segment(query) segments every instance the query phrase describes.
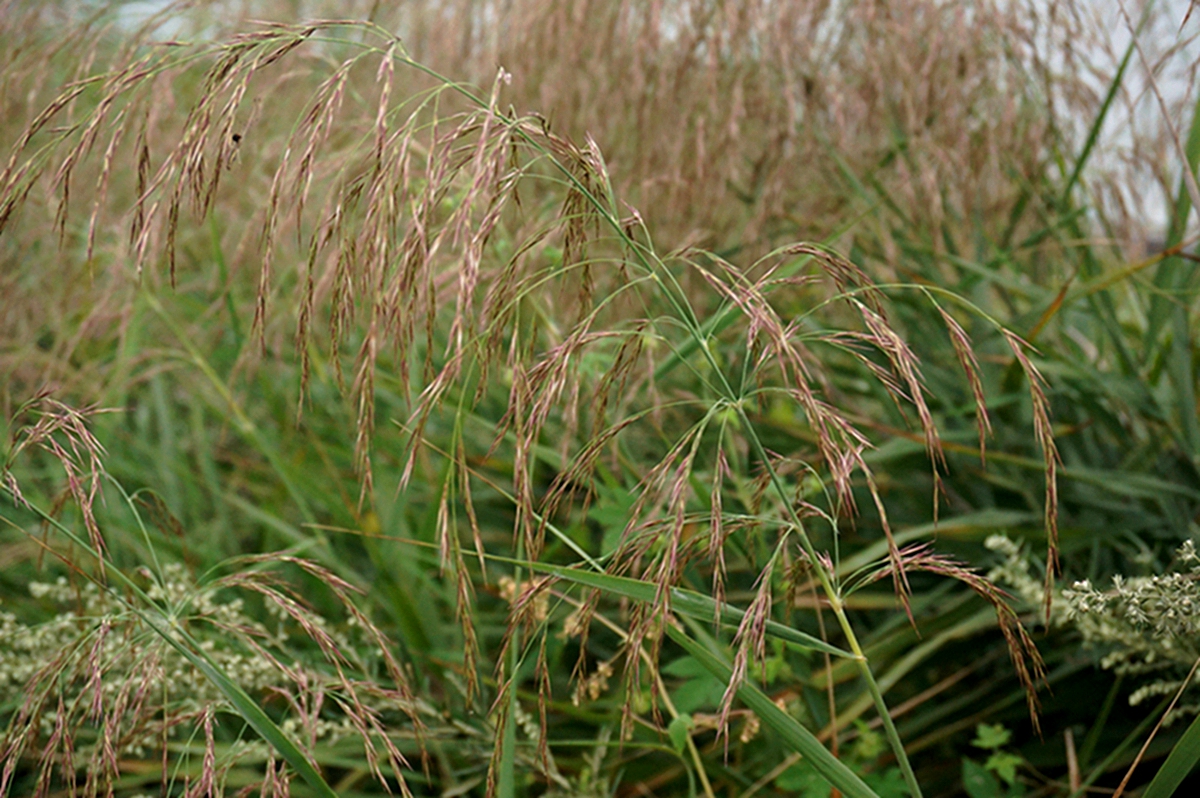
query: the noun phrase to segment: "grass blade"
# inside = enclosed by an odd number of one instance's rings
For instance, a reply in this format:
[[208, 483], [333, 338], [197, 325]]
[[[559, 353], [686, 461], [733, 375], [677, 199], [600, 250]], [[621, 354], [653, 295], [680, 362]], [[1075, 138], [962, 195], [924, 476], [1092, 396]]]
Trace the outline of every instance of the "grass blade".
[[264, 740], [268, 742], [317, 795], [327, 798], [337, 798], [337, 793], [330, 787], [310, 760], [292, 740], [239, 685], [205, 655], [197, 642], [180, 629], [171, 630], [160, 626], [156, 619], [144, 614], [143, 619], [177, 651], [212, 682], [230, 702], [238, 713]]
[[[589, 587], [597, 588], [616, 595], [642, 602], [654, 602], [658, 587], [652, 582], [536, 562], [521, 562], [495, 558], [502, 561], [517, 563], [532, 570], [551, 575]], [[850, 652], [827, 643], [818, 638], [769, 619], [766, 623], [767, 634], [806, 649], [852, 659], [858, 658]], [[709, 620], [716, 616], [717, 606], [715, 600], [696, 592], [676, 587], [671, 589], [671, 607], [675, 612], [700, 620]], [[722, 623], [735, 627], [745, 615], [743, 610], [723, 604], [719, 610]]]
[[1176, 744], [1168, 757], [1143, 794], [1143, 798], [1168, 798], [1173, 795], [1180, 784], [1196, 767], [1200, 760], [1200, 715], [1193, 721], [1183, 736]]
[[[759, 718], [762, 723], [776, 733], [787, 746], [807, 759], [816, 770], [848, 798], [880, 798], [862, 779], [825, 748], [810, 731], [777, 707], [771, 699], [749, 681], [744, 681], [737, 691], [737, 695]], [[715, 677], [727, 683], [733, 674], [731, 668], [702, 646], [676, 627], [668, 625], [666, 634]]]

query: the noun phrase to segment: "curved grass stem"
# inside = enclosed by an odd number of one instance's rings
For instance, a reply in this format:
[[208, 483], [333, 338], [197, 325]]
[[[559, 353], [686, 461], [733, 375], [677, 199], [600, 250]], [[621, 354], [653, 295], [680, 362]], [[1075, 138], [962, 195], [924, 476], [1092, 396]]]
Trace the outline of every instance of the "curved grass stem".
[[829, 572], [815, 550], [802, 522], [789, 499], [786, 491], [747, 415], [739, 403], [737, 410], [747, 438], [766, 470], [772, 487], [780, 499], [795, 530], [804, 552], [808, 557], [851, 651], [855, 656], [855, 662], [881, 719], [886, 736], [912, 796], [920, 798], [922, 793], [888, 708], [855, 632], [847, 617], [840, 593], [834, 582], [835, 575]]

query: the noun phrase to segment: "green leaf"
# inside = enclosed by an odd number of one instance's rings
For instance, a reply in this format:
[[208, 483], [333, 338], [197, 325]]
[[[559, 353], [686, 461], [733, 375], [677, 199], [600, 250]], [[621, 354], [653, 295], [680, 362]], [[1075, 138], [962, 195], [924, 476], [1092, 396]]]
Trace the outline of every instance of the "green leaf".
[[807, 760], [803, 760], [790, 766], [776, 778], [775, 785], [778, 789], [809, 798], [828, 798], [832, 792], [832, 788], [828, 781], [820, 776]]
[[1196, 765], [1200, 760], [1200, 716], [1197, 716], [1173, 749], [1143, 794], [1143, 798], [1168, 798], [1173, 795], [1183, 780], [1196, 769]]
[[1023, 761], [1021, 757], [1010, 752], [998, 751], [991, 755], [985, 763], [985, 768], [999, 776], [1001, 780], [1011, 787], [1016, 781], [1016, 769]]
[[977, 729], [977, 737], [971, 742], [974, 747], [990, 750], [996, 750], [1007, 744], [1011, 738], [1011, 732], [1000, 724], [978, 724]]
[[668, 735], [676, 751], [682, 754], [686, 747], [690, 729], [693, 724], [690, 715], [679, 715], [672, 720], [668, 727]]
[[962, 779], [964, 789], [971, 798], [1002, 798], [1003, 794], [1000, 784], [994, 775], [985, 769], [985, 767], [970, 759], [963, 758], [962, 763]]
[[[877, 794], [853, 771], [829, 752], [812, 733], [783, 711], [765, 694], [750, 682], [743, 682], [737, 691], [738, 698], [757, 715], [764, 726], [777, 734], [783, 743], [806, 759], [816, 771], [849, 798], [880, 798]], [[719, 679], [727, 683], [732, 676], [732, 669], [713, 654], [674, 625], [668, 625], [666, 634]]]
[[854, 744], [853, 754], [859, 761], [868, 762], [875, 760], [887, 748], [887, 743], [883, 735], [879, 732], [870, 728], [868, 724], [860, 719], [856, 719], [854, 724], [858, 732], [858, 737]]
[[662, 673], [684, 680], [670, 694], [677, 712], [689, 714], [702, 709], [716, 708], [724, 695], [725, 685], [718, 680], [693, 658], [688, 655], [675, 660], [662, 668]]
[[905, 798], [909, 795], [908, 788], [903, 775], [897, 767], [890, 767], [883, 770], [865, 774], [864, 779], [870, 787], [876, 791], [881, 798]]
[[637, 501], [637, 495], [620, 487], [600, 483], [596, 488], [598, 497], [588, 514], [604, 531], [601, 547], [601, 556], [607, 556], [616, 550], [620, 542], [626, 524]]

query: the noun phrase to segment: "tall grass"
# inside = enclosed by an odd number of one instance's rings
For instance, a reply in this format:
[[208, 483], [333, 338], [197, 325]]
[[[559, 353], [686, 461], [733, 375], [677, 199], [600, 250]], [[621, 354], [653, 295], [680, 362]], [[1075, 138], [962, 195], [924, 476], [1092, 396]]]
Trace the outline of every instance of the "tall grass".
[[[1005, 595], [964, 563], [990, 531], [1020, 532], [1045, 549], [1044, 602], [1052, 596], [1060, 512], [1067, 569], [1077, 569], [1085, 525], [1121, 520], [1090, 540], [1092, 576], [1119, 566], [1122, 548], [1186, 535], [1196, 472], [1170, 466], [1187, 437], [1187, 369], [1178, 361], [1167, 396], [1153, 367], [1189, 328], [1147, 326], [1146, 361], [1130, 355], [1124, 318], [1142, 300], [1110, 293], [1142, 272], [1099, 243], [1079, 197], [1080, 174], [1109, 107], [1079, 75], [1047, 76], [1042, 47], [1086, 24], [1004, 5], [915, 3], [621, 6], [603, 3], [407, 5], [395, 20], [294, 22], [319, 10], [294, 7], [280, 23], [172, 7], [140, 28], [126, 9], [11, 4], [1, 18], [12, 41], [0, 90], [16, 124], [0, 184], [0, 243], [9, 262], [4, 393], [13, 440], [6, 466], [15, 559], [6, 595], [19, 595], [43, 549], [105, 602], [81, 613], [76, 655], [10, 693], [5, 780], [16, 791], [101, 788], [210, 793], [228, 785], [339, 794], [388, 788], [459, 793], [752, 792], [825, 779], [850, 796], [958, 784], [970, 751], [961, 735], [984, 718], [1037, 730], [1036, 681], [1077, 679], [1084, 663], [1058, 647], [1044, 664]], [[169, 562], [188, 566], [182, 586], [205, 633], [178, 633]], [[1092, 108], [1098, 132], [1077, 143], [1054, 114]], [[245, 683], [213, 649], [257, 660], [271, 677]], [[60, 400], [122, 409], [90, 420], [36, 392], [49, 381]], [[170, 655], [190, 674], [176, 696], [154, 669]], [[241, 592], [248, 615], [213, 625], [227, 597]], [[104, 675], [120, 695], [163, 692], [162, 703], [109, 702]], [[1114, 469], [1108, 457], [1139, 434], [1142, 453]], [[1098, 720], [1082, 759], [1114, 745]], [[103, 648], [115, 616], [135, 647]], [[1080, 288], [1048, 261], [1077, 258]], [[1081, 721], [1052, 715], [1045, 740]], [[266, 563], [288, 572], [299, 588], [262, 574]], [[246, 756], [235, 750], [241, 737], [270, 744]], [[62, 468], [79, 523], [59, 493]], [[998, 691], [986, 677], [1011, 657]], [[157, 728], [155, 757], [137, 744]]]

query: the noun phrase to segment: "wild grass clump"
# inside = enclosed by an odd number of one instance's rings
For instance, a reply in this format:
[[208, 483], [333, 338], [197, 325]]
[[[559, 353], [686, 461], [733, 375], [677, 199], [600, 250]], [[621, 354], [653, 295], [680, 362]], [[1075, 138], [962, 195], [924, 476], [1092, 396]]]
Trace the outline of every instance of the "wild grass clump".
[[[14, 423], [4, 477], [17, 525], [108, 602], [96, 623], [124, 624], [112, 659], [63, 659], [69, 679], [29, 681], [71, 708], [55, 744], [93, 745], [86, 683], [128, 683], [129, 661], [185, 661], [180, 702], [139, 723], [167, 730], [172, 716], [216, 751], [212, 719], [234, 711], [312, 791], [397, 789], [509, 796], [526, 789], [602, 795], [625, 788], [745, 793], [823, 778], [850, 796], [948, 782], [942, 762], [963, 756], [945, 741], [982, 718], [1021, 702], [1037, 730], [1036, 682], [1071, 675], [1059, 652], [1045, 665], [1006, 596], [965, 561], [984, 532], [1016, 529], [1044, 549], [1040, 615], [1050, 618], [1063, 508], [1077, 545], [1079, 520], [1114, 508], [1087, 492], [1111, 480], [1086, 466], [1128, 434], [1187, 427], [1182, 414], [1145, 405], [1127, 426], [1104, 382], [1111, 354], [1076, 358], [1069, 342], [1096, 338], [1122, 351], [1120, 316], [1102, 294], [1118, 274], [1075, 197], [1091, 136], [1070, 177], [1053, 174], [1073, 138], [1043, 105], [1038, 12], [997, 4], [913, 2], [890, 6], [789, 3], [722, 9], [679, 3], [652, 15], [604, 4], [406, 7], [403, 20], [255, 22], [170, 9], [142, 24], [118, 7], [73, 22], [68, 42], [88, 42], [85, 59], [68, 47], [39, 62], [18, 50], [5, 65], [4, 102], [27, 105], [0, 177], [0, 255], [41, 264], [52, 250], [62, 267], [12, 270], [15, 306], [2, 323], [36, 354], [8, 355], [6, 403], [58, 382], [31, 423]], [[51, 746], [35, 753], [35, 718], [14, 708], [9, 761], [19, 778], [115, 784], [128, 767], [110, 756], [89, 770]], [[22, 6], [2, 23], [34, 48], [48, 12]], [[221, 652], [271, 663], [268, 682], [240, 678]], [[317, 731], [352, 727], [362, 751], [317, 746]], [[1101, 434], [1061, 422], [1087, 406], [1112, 415]], [[1067, 253], [1081, 263], [1077, 292], [1047, 260]], [[186, 752], [164, 743], [158, 773], [189, 766]], [[191, 793], [226, 777], [207, 753]], [[1191, 494], [1184, 487], [1155, 511], [1179, 521]], [[122, 409], [86, 423], [66, 400]], [[1070, 75], [1056, 85], [1083, 108], [1097, 104]], [[314, 588], [299, 594], [263, 571], [269, 563]], [[77, 533], [52, 468], [62, 472], [85, 535]], [[166, 619], [179, 617], [207, 631], [179, 639]], [[1116, 512], [1132, 516], [1154, 501], [1130, 494]], [[269, 762], [266, 788], [286, 792], [286, 774]], [[987, 654], [965, 650], [1000, 619]], [[1006, 650], [1014, 666], [999, 683], [987, 678]], [[325, 617], [352, 619], [354, 634], [329, 632]], [[304, 667], [284, 661], [292, 645], [307, 649]], [[435, 744], [413, 748], [422, 723]], [[114, 501], [127, 479], [137, 501]], [[464, 72], [484, 90], [443, 77]], [[1148, 356], [1170, 336], [1156, 328]]]
[[[501, 70], [488, 99], [445, 81], [414, 104], [391, 104], [396, 66], [417, 69], [397, 40], [375, 26], [316, 23], [299, 27], [276, 25], [180, 56], [171, 48], [152, 48], [98, 78], [69, 86], [22, 134], [4, 177], [4, 208], [16, 208], [42, 171], [23, 156], [58, 113], [94, 86], [96, 103], [81, 121], [62, 125], [47, 146], [66, 152], [53, 171], [64, 225], [73, 173], [103, 131], [111, 140], [96, 183], [99, 196], [106, 192], [127, 119], [148, 119], [149, 86], [193, 72], [196, 60], [207, 60], [196, 101], [177, 130], [169, 131], [157, 167], [147, 120], [134, 141], [137, 185], [126, 250], [135, 273], [159, 250], [173, 285], [177, 279], [177, 246], [185, 206], [199, 220], [208, 214], [243, 139], [256, 134], [242, 102], [259, 76], [313, 39], [328, 47], [358, 49], [320, 83], [277, 160], [261, 219], [259, 283], [252, 331], [262, 352], [282, 228], [289, 223], [305, 256], [298, 281], [297, 345], [303, 392], [309, 380], [314, 321], [326, 310], [328, 358], [358, 412], [354, 462], [362, 483], [360, 506], [373, 497], [371, 446], [379, 350], [396, 351], [394, 379], [410, 406], [400, 491], [408, 485], [435, 418], [452, 420], [436, 534], [441, 563], [455, 581], [465, 650], [467, 701], [476, 690], [472, 587], [451, 502], [462, 504], [481, 568], [486, 555], [475, 517], [473, 476], [461, 430], [490, 392], [501, 367], [509, 391], [488, 452], [510, 456], [516, 558], [535, 564], [570, 512], [564, 501], [593, 491], [600, 458], [620, 456], [624, 437], [640, 434], [660, 439], [638, 455], [658, 462], [636, 477], [641, 485], [605, 571], [655, 584], [654, 597], [626, 620], [624, 738], [632, 737], [644, 650], [656, 663], [671, 616], [672, 592], [697, 556], [712, 561], [716, 619], [724, 602], [725, 498], [735, 472], [759, 474], [746, 528], [768, 547], [752, 599], [734, 635], [735, 659], [720, 710], [723, 730], [752, 662], [762, 667], [773, 589], [788, 561], [798, 556], [822, 590], [868, 689], [911, 791], [920, 792], [846, 612], [835, 554], [818, 551], [809, 532], [811, 515], [836, 538], [840, 516], [854, 511], [853, 474], [862, 474], [883, 526], [896, 592], [908, 609], [907, 561], [896, 546], [864, 452], [870, 441], [837, 407], [825, 366], [812, 350], [826, 346], [878, 379], [894, 402], [913, 406], [933, 465], [936, 506], [941, 452], [915, 355], [889, 322], [883, 296], [864, 273], [830, 249], [808, 245], [789, 246], [741, 269], [712, 253], [691, 249], [659, 255], [638, 214], [621, 216], [602, 154], [591, 138], [582, 149], [553, 134], [542, 120], [501, 114], [498, 97], [509, 76]], [[511, 792], [517, 669], [530, 639], [542, 639], [536, 658], [543, 729], [549, 690], [545, 618], [526, 590], [518, 601], [497, 658], [497, 741], [487, 791]], [[788, 408], [812, 431], [817, 451], [806, 471], [833, 490], [825, 507], [783, 482], [784, 458], [767, 450], [750, 415], [753, 406]], [[327, 150], [351, 77], [369, 64], [375, 78], [374, 118], [351, 148]], [[541, 498], [535, 486], [539, 446], [551, 427], [562, 437], [560, 472]], [[532, 182], [535, 200], [561, 191], [558, 217], [527, 228], [517, 190]], [[739, 316], [721, 330], [701, 321], [687, 282], [711, 289], [717, 318]], [[794, 319], [780, 315], [774, 296], [818, 297], [826, 285], [836, 292]], [[687, 520], [707, 501], [710, 537], [703, 550], [686, 540]], [[971, 382], [979, 386], [979, 375], [961, 326], [942, 310]], [[361, 329], [350, 379], [342, 379], [342, 350], [351, 327]], [[1008, 339], [1043, 408], [1039, 380], [1018, 338]], [[830, 758], [820, 770], [837, 783], [855, 784], [845, 767]], [[1044, 419], [1038, 427], [1053, 482], [1054, 448]], [[381, 40], [376, 46], [336, 37], [347, 30]], [[693, 372], [678, 385], [664, 379], [674, 368]], [[650, 678], [651, 707], [660, 703], [660, 683]], [[582, 610], [592, 616], [601, 594], [593, 592]], [[505, 239], [507, 256], [498, 258], [492, 238]], [[83, 255], [91, 261], [96, 245], [90, 232]], [[822, 317], [859, 326], [825, 328]], [[1022, 673], [1026, 646], [1012, 648]], [[980, 395], [981, 433], [988, 422]], [[692, 486], [700, 474], [711, 489]]]
[[[31, 423], [21, 428], [3, 474], [14, 502], [40, 517], [45, 531], [54, 530], [64, 545], [42, 544], [72, 575], [28, 585], [34, 602], [68, 608], [38, 623], [26, 623], [9, 611], [0, 615], [0, 701], [14, 708], [0, 751], [0, 794], [48, 795], [57, 790], [94, 794], [128, 780], [126, 758], [162, 762], [133, 780], [137, 786], [159, 781], [163, 794], [212, 794], [223, 790], [232, 769], [260, 765], [262, 794], [287, 794], [287, 782], [297, 774], [316, 789], [334, 794], [313, 767], [317, 745], [334, 746], [342, 737], [358, 738], [371, 775], [386, 785], [385, 766], [403, 794], [410, 794], [403, 772], [412, 768], [392, 738], [406, 735], [419, 742], [427, 709], [414, 697], [389, 642], [350, 599], [359, 590], [317, 564], [283, 552], [245, 557], [199, 582], [182, 563], [161, 562], [133, 497], [121, 495], [151, 554], [135, 575], [114, 567], [92, 508], [103, 473], [98, 442], [87, 432], [83, 415], [43, 396], [21, 410]], [[12, 472], [12, 456], [31, 446], [43, 449], [65, 470], [89, 534], [82, 536], [24, 499]], [[338, 630], [274, 570], [289, 566], [335, 596], [348, 621]], [[223, 735], [219, 763], [214, 729], [222, 717], [239, 719], [237, 736]], [[86, 481], [94, 487], [84, 494], [74, 486]], [[370, 662], [356, 656], [363, 648], [371, 652]], [[272, 718], [260, 705], [272, 705]]]

